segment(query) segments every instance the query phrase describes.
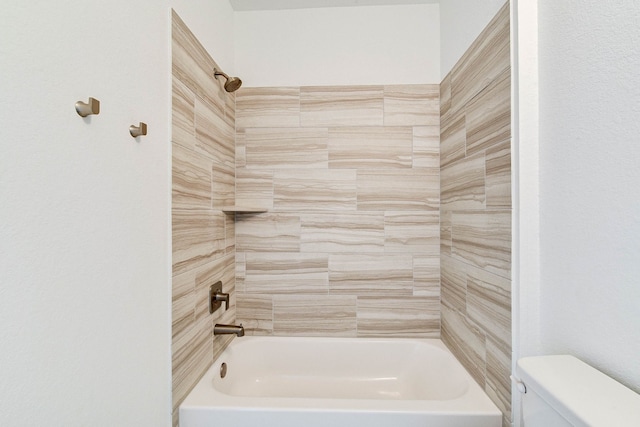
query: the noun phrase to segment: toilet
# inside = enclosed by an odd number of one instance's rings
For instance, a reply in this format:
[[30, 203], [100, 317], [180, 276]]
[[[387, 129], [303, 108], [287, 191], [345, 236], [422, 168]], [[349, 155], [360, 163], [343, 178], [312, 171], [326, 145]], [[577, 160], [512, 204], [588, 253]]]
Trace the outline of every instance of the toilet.
[[573, 356], [567, 355], [553, 355], [520, 358], [517, 363], [515, 381], [518, 390], [522, 393], [522, 427], [563, 427], [567, 426], [582, 427], [617, 427], [640, 426], [640, 395]]

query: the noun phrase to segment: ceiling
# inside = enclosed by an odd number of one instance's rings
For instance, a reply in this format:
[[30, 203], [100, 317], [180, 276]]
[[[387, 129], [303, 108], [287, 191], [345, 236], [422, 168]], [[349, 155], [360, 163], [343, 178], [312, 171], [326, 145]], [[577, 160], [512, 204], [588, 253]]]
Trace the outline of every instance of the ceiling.
[[235, 11], [279, 10], [282, 9], [298, 9], [311, 8], [334, 7], [373, 6], [371, 5], [395, 5], [416, 4], [439, 3], [439, 0], [228, 0]]

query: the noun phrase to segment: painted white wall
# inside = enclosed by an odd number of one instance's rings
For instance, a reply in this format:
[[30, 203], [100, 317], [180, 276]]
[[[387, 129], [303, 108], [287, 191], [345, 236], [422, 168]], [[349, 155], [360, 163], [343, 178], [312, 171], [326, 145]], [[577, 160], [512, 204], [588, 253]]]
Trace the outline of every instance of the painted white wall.
[[[0, 129], [0, 340], [0, 425], [79, 425], [110, 426], [170, 425], [171, 420], [170, 333], [170, 6], [179, 13], [223, 68], [234, 69], [233, 12], [227, 1], [141, 0], [134, 2], [115, 0], [101, 5], [72, 0], [60, 3], [36, 2], [6, 4], [0, 17], [0, 117], [3, 125]], [[75, 113], [74, 104], [91, 96], [102, 101], [99, 116], [83, 119]], [[128, 135], [128, 126], [142, 121], [149, 125], [149, 135], [136, 141]]]
[[437, 4], [418, 5], [350, 7], [291, 10], [235, 12], [235, 46], [236, 72], [248, 87], [277, 86], [401, 84], [439, 83], [439, 8]]
[[169, 0], [170, 5], [177, 13], [221, 68], [229, 75], [235, 75], [234, 18], [235, 14], [228, 0]]
[[640, 211], [640, 40], [640, 10], [634, 1], [603, 2], [598, 0], [539, 0], [540, 162], [541, 343], [543, 353], [570, 353], [575, 355], [634, 389], [640, 392]]
[[445, 77], [477, 37], [506, 2], [508, 0], [440, 0], [440, 24], [441, 32], [440, 81]]
[[[62, 2], [7, 2], [0, 13], [0, 202], [0, 425], [39, 426], [170, 426], [170, 266], [169, 9], [167, 3], [154, 0], [91, 2], [69, 0]], [[101, 100], [101, 115], [83, 119], [76, 114], [74, 104], [91, 96]], [[135, 141], [128, 133], [129, 125], [147, 122], [149, 135]]]

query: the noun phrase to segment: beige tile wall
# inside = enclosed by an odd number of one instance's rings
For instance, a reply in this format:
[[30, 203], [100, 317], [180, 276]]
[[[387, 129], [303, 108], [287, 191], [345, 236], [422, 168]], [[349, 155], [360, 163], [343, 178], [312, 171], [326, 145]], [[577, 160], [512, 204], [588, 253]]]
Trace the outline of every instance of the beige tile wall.
[[439, 162], [439, 85], [385, 86], [244, 88], [238, 91], [236, 101], [236, 203], [268, 208], [270, 212], [261, 214], [237, 214], [236, 219], [236, 237], [237, 315], [249, 334], [264, 335], [440, 337], [439, 211], [440, 205]]
[[[215, 63], [174, 12], [173, 17], [173, 339], [172, 352], [174, 420], [177, 424], [177, 406], [230, 340], [212, 336], [212, 325], [217, 322], [244, 321], [248, 334], [281, 335], [439, 337], [441, 322], [443, 338], [505, 414], [505, 425], [510, 419], [511, 306], [511, 242], [509, 13], [507, 4], [440, 85], [260, 88], [241, 88], [234, 101], [210, 75]], [[209, 284], [221, 279], [232, 296], [231, 310], [208, 314], [206, 298]], [[268, 207], [268, 214], [236, 214], [236, 224], [220, 207], [233, 204], [239, 204]]]
[[511, 315], [511, 170], [510, 28], [509, 6], [508, 1], [441, 83], [441, 157], [441, 223], [440, 230], [441, 252], [441, 282], [442, 338], [503, 412], [503, 425], [510, 425]]
[[[172, 108], [172, 264], [173, 275], [172, 288], [172, 354], [173, 426], [178, 424], [178, 406], [230, 340], [229, 336], [213, 337], [213, 323], [232, 323], [235, 319], [235, 237], [233, 217], [222, 213], [221, 206], [233, 204], [235, 185], [235, 151], [234, 144], [235, 122], [235, 95], [226, 93], [212, 75], [215, 63], [174, 11], [172, 17], [172, 63], [173, 85]], [[210, 315], [208, 308], [208, 287], [219, 280], [223, 281], [223, 291], [232, 294], [230, 310], [221, 309]]]

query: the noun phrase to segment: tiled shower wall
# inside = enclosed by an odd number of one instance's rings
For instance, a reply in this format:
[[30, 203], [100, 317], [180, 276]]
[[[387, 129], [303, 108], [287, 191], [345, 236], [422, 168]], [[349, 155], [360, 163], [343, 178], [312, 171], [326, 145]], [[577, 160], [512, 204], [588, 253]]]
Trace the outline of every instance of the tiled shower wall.
[[248, 334], [265, 335], [438, 337], [440, 333], [439, 244], [439, 85], [243, 88], [236, 94], [236, 204], [268, 208], [268, 213], [236, 215], [236, 273], [237, 321], [243, 322]]
[[[172, 368], [173, 424], [177, 425], [178, 406], [231, 339], [230, 335], [213, 337], [213, 323], [233, 323], [235, 319], [234, 286], [235, 276], [234, 259], [235, 243], [233, 217], [223, 214], [222, 205], [233, 204], [235, 156], [234, 142], [235, 102], [234, 95], [224, 92], [221, 83], [213, 79], [212, 72], [216, 64], [174, 11], [172, 17], [172, 74], [173, 78], [172, 115], [172, 299]], [[230, 309], [225, 312], [222, 308], [210, 315], [208, 308], [208, 287], [219, 280], [223, 281], [223, 291], [232, 294]]]
[[503, 425], [510, 425], [511, 319], [511, 134], [510, 23], [508, 1], [441, 83], [441, 235], [442, 339], [446, 343], [503, 412]]
[[[215, 63], [177, 16], [173, 14], [173, 341], [172, 350], [174, 425], [179, 404], [230, 339], [211, 335], [215, 322], [233, 323], [236, 313], [251, 335], [396, 336], [439, 337], [441, 319], [443, 339], [505, 413], [505, 426], [510, 418], [510, 286], [511, 261], [509, 16], [507, 4], [439, 86], [432, 85], [331, 87], [243, 88], [237, 94], [237, 103], [210, 75]], [[209, 284], [222, 279], [225, 291], [232, 294], [231, 310], [209, 315], [206, 300]], [[236, 215], [237, 248], [232, 217], [221, 213], [221, 206], [234, 204], [241, 205], [267, 207], [268, 213]]]

